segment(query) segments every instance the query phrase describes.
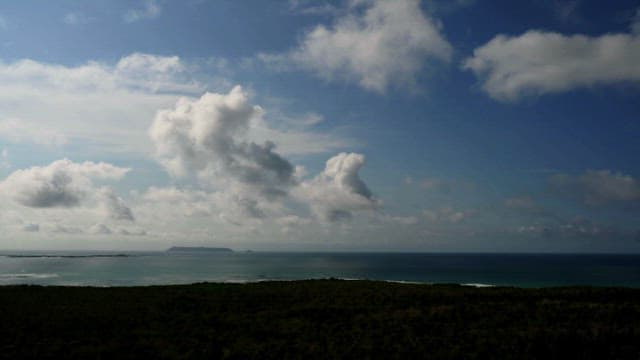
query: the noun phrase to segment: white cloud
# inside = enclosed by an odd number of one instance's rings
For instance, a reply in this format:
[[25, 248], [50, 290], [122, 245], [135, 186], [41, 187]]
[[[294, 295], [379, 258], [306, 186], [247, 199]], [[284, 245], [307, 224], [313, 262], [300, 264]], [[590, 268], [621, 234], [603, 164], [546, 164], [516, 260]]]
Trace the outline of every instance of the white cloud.
[[288, 61], [331, 81], [351, 81], [368, 90], [383, 93], [391, 86], [412, 87], [419, 72], [432, 60], [449, 61], [452, 51], [451, 47], [441, 33], [440, 25], [421, 10], [419, 0], [386, 1], [382, 0], [351, 0], [345, 15], [338, 17], [330, 27], [319, 25], [306, 34], [297, 48], [284, 55], [261, 55], [262, 60], [285, 69]]
[[597, 238], [610, 240], [616, 238], [628, 237], [630, 235], [611, 226], [594, 223], [593, 221], [582, 217], [576, 217], [571, 220], [549, 224], [538, 224], [522, 226], [517, 229], [517, 233], [525, 235], [534, 235], [549, 238], [561, 239], [572, 238], [584, 239], [585, 238]]
[[16, 84], [21, 83], [28, 87], [34, 87], [81, 93], [89, 91], [143, 90], [152, 92], [157, 91], [161, 92], [180, 91], [190, 93], [202, 92], [203, 86], [186, 78], [185, 67], [177, 56], [161, 56], [138, 53], [134, 53], [121, 58], [115, 66], [92, 61], [85, 64], [73, 67], [43, 63], [27, 59], [19, 60], [12, 63], [0, 63], [0, 79], [7, 84]]
[[10, 63], [0, 63], [0, 138], [12, 142], [44, 144], [49, 145], [64, 145], [72, 141], [82, 143], [100, 151], [147, 153], [151, 151], [146, 129], [156, 110], [174, 104], [179, 94], [198, 94], [204, 90], [205, 86], [193, 80], [192, 73], [178, 57], [167, 57], [136, 53], [124, 57], [113, 65], [95, 62], [70, 67], [27, 60], [21, 60]]
[[123, 15], [123, 20], [127, 23], [131, 23], [136, 22], [140, 20], [151, 19], [158, 17], [162, 13], [162, 9], [157, 0], [143, 0], [142, 8], [130, 9]]
[[387, 216], [382, 219], [383, 220], [384, 220], [406, 226], [419, 224], [418, 223], [420, 222], [418, 218], [414, 216]]
[[341, 153], [327, 160], [324, 171], [313, 179], [302, 183], [295, 191], [295, 196], [309, 204], [316, 215], [323, 220], [332, 222], [351, 218], [354, 211], [373, 211], [381, 205], [380, 201], [374, 198], [372, 193], [364, 182], [359, 178], [359, 171], [364, 164], [365, 159], [363, 155], [354, 153]]
[[63, 134], [54, 129], [49, 129], [43, 128], [22, 120], [13, 118], [9, 118], [7, 119], [0, 119], [0, 137], [8, 140], [14, 143], [33, 143], [43, 145], [53, 145], [58, 146], [66, 144], [68, 140]]
[[482, 82], [482, 87], [492, 98], [502, 101], [514, 101], [527, 95], [538, 95], [563, 92], [578, 88], [585, 88], [601, 85], [629, 82], [640, 82], [640, 42], [640, 37], [636, 34], [608, 34], [597, 37], [581, 35], [564, 35], [557, 33], [531, 30], [519, 36], [498, 35], [487, 43], [475, 49], [473, 56], [464, 61], [463, 68], [472, 71]]
[[619, 173], [615, 173], [608, 170], [588, 170], [584, 174], [576, 176], [561, 174], [555, 175], [550, 178], [552, 186], [562, 191], [563, 194], [577, 197], [582, 200], [585, 204], [594, 206], [612, 203], [629, 203], [640, 202], [640, 181], [632, 176]]
[[335, 6], [327, 2], [312, 1], [298, 0], [289, 0], [289, 11], [294, 14], [319, 16], [322, 15], [334, 15], [339, 12], [339, 9]]
[[187, 70], [187, 66], [182, 62], [178, 56], [161, 56], [139, 53], [134, 53], [120, 59], [116, 65], [114, 71], [116, 81], [127, 87], [135, 89], [138, 88], [155, 92], [197, 93], [203, 91], [203, 86], [195, 81], [191, 80]]
[[56, 161], [45, 167], [35, 166], [27, 169], [14, 171], [4, 181], [0, 182], [0, 190], [21, 205], [34, 208], [73, 207], [81, 205], [86, 199], [91, 197], [95, 191], [92, 180], [117, 180], [122, 178], [130, 169], [117, 167], [110, 164], [89, 162], [77, 163], [64, 159]]
[[[278, 147], [278, 151], [284, 155], [298, 155], [321, 154], [350, 147], [357, 146], [358, 142], [340, 134], [315, 132], [306, 128], [315, 125], [314, 121], [322, 121], [318, 118], [311, 116], [303, 116], [296, 125], [288, 124], [288, 119], [277, 129], [273, 128], [267, 120], [262, 118], [256, 118], [251, 122], [248, 136], [251, 141], [258, 142], [273, 141]], [[282, 117], [276, 120], [282, 120]]]
[[85, 14], [78, 12], [70, 12], [66, 14], [65, 15], [62, 20], [65, 24], [70, 25], [80, 25], [87, 24], [95, 20], [94, 19], [94, 18], [86, 16]]
[[270, 198], [286, 194], [288, 188], [296, 182], [293, 176], [294, 167], [275, 151], [275, 144], [269, 141], [259, 144], [246, 140], [251, 121], [264, 113], [260, 107], [249, 104], [247, 95], [240, 86], [236, 86], [227, 94], [206, 93], [201, 98], [194, 101], [184, 98], [179, 101], [174, 109], [161, 110], [157, 114], [149, 131], [161, 162], [172, 175], [180, 177], [195, 174], [204, 183], [213, 183], [217, 185], [235, 186], [244, 190], [255, 191], [258, 195]]
[[[134, 53], [122, 58], [114, 64], [108, 64], [90, 61], [83, 65], [70, 67], [27, 60], [22, 60], [11, 63], [0, 63], [0, 139], [15, 143], [62, 146], [82, 144], [84, 152], [93, 151], [100, 157], [105, 152], [114, 152], [146, 157], [153, 152], [153, 145], [147, 135], [149, 124], [157, 110], [173, 106], [181, 96], [186, 96], [193, 100], [205, 91], [207, 85], [195, 80], [200, 67], [196, 64], [186, 63], [176, 56], [160, 56], [138, 53]], [[256, 118], [252, 120], [247, 134], [248, 140], [259, 143], [269, 140], [277, 143], [283, 154], [314, 154], [346, 148], [355, 142], [337, 133], [322, 133], [309, 129], [323, 119], [319, 114], [309, 113], [293, 117], [276, 108], [268, 119]], [[279, 127], [271, 127], [271, 122]]]

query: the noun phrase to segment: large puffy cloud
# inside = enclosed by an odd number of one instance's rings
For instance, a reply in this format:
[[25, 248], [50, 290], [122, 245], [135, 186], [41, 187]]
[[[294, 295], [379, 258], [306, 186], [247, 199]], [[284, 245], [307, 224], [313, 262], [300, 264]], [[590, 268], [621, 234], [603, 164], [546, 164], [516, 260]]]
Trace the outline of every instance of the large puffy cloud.
[[227, 94], [207, 93], [195, 101], [184, 98], [179, 101], [174, 109], [162, 110], [157, 113], [149, 132], [161, 161], [168, 171], [175, 176], [184, 176], [194, 172], [202, 181], [218, 184], [226, 184], [247, 190], [254, 190], [263, 197], [271, 198], [286, 194], [288, 188], [295, 183], [293, 166], [275, 151], [275, 144], [269, 141], [259, 144], [245, 140], [252, 119], [261, 116], [262, 111], [260, 107], [249, 104], [247, 95], [240, 86], [236, 86]]
[[514, 101], [526, 95], [537, 95], [562, 92], [584, 87], [625, 82], [640, 82], [640, 69], [637, 65], [640, 61], [640, 38], [639, 34], [608, 34], [597, 37], [578, 35], [568, 36], [556, 33], [531, 30], [519, 36], [498, 35], [486, 44], [475, 49], [473, 56], [465, 60], [463, 67], [474, 72], [482, 82], [482, 88], [493, 98], [503, 101]]
[[302, 183], [296, 191], [296, 196], [309, 204], [314, 212], [322, 219], [328, 221], [337, 221], [351, 218], [354, 211], [367, 211], [375, 210], [380, 204], [379, 200], [375, 199], [367, 186], [359, 176], [359, 172], [365, 161], [364, 155], [353, 153], [341, 153], [327, 160], [324, 171], [313, 179]]
[[4, 181], [0, 182], [0, 189], [22, 205], [35, 208], [70, 207], [74, 207], [79, 205], [94, 192], [92, 180], [119, 180], [130, 170], [102, 162], [98, 163], [91, 162], [75, 163], [67, 159], [62, 159], [43, 167], [35, 166], [27, 169], [14, 171]]
[[[309, 204], [316, 213], [324, 212], [330, 220], [349, 217], [352, 211], [373, 207], [374, 200], [369, 190], [357, 173], [363, 162], [363, 156], [354, 154], [341, 154], [328, 161], [327, 167], [321, 176], [304, 184], [304, 190], [299, 190], [303, 169], [295, 166], [275, 150], [276, 144], [269, 140], [269, 135], [277, 135], [278, 131], [262, 131], [267, 129], [262, 108], [249, 102], [248, 95], [239, 85], [225, 94], [206, 93], [198, 99], [181, 98], [174, 108], [158, 111], [149, 130], [150, 137], [155, 145], [158, 160], [175, 179], [197, 179], [202, 189], [151, 188], [141, 197], [145, 204], [161, 204], [169, 202], [175, 205], [171, 212], [189, 217], [198, 216], [210, 216], [234, 225], [254, 225], [269, 219], [286, 217], [291, 211], [291, 207]], [[339, 194], [331, 194], [333, 188], [340, 190]], [[337, 198], [330, 200], [323, 199], [325, 195]], [[288, 196], [293, 189], [296, 193], [294, 197]], [[262, 139], [262, 143], [255, 142], [256, 137]], [[320, 121], [315, 117], [311, 123]]]
[[[305, 69], [309, 70], [326, 79], [340, 82], [346, 80], [355, 82], [365, 89], [383, 93], [391, 85], [412, 86], [417, 75], [427, 62], [431, 60], [448, 61], [453, 50], [441, 33], [439, 24], [428, 16], [421, 10], [419, 0], [386, 1], [382, 0], [353, 0], [348, 2], [348, 9], [345, 15], [338, 18], [332, 26], [319, 25], [305, 35], [298, 47], [284, 57]], [[283, 57], [267, 55], [262, 59], [281, 61]]]
[[[102, 162], [74, 162], [63, 158], [45, 166], [36, 166], [14, 171], [0, 183], [1, 210], [6, 214], [15, 214], [9, 218], [5, 218], [2, 225], [8, 235], [20, 236], [29, 233], [37, 237], [39, 232], [47, 236], [69, 235], [105, 234], [104, 229], [108, 226], [116, 226], [120, 229], [122, 224], [133, 225], [135, 220], [133, 212], [124, 199], [118, 196], [107, 184], [121, 180], [131, 169]], [[137, 227], [124, 229], [132, 233], [144, 231]], [[106, 222], [101, 231], [92, 224]], [[119, 229], [112, 234], [123, 235]]]
[[624, 204], [640, 203], [640, 181], [632, 176], [619, 173], [612, 172], [608, 170], [590, 170], [582, 174], [577, 176], [562, 174], [558, 174], [551, 177], [550, 181], [553, 187], [560, 190], [564, 194], [570, 195], [581, 199], [585, 204], [595, 206], [613, 203]]

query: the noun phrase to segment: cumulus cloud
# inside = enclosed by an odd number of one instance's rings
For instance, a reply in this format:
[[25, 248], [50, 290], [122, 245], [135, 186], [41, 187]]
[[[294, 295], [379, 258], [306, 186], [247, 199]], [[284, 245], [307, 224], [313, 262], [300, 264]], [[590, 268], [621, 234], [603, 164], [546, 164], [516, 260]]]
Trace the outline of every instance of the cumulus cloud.
[[386, 1], [382, 0], [353, 0], [348, 2], [346, 14], [338, 17], [331, 26], [318, 25], [304, 36], [297, 48], [284, 55], [262, 55], [263, 60], [282, 66], [283, 61], [292, 63], [330, 81], [351, 81], [368, 90], [383, 93], [390, 85], [403, 86], [412, 86], [418, 74], [429, 61], [436, 60], [445, 62], [449, 60], [452, 52], [451, 46], [441, 33], [440, 25], [421, 10], [419, 0]]
[[354, 211], [371, 211], [377, 209], [381, 202], [374, 198], [372, 193], [359, 176], [359, 171], [365, 162], [365, 156], [355, 153], [341, 153], [327, 160], [324, 171], [313, 179], [304, 182], [296, 190], [296, 196], [309, 204], [316, 215], [322, 219], [331, 222], [349, 219]]
[[238, 187], [245, 187], [245, 190], [254, 190], [262, 196], [270, 198], [286, 194], [288, 188], [295, 183], [293, 166], [275, 151], [275, 144], [269, 141], [259, 144], [245, 140], [251, 120], [262, 115], [262, 108], [249, 104], [247, 95], [240, 86], [236, 86], [227, 94], [207, 93], [197, 100], [181, 99], [174, 109], [163, 110], [158, 112], [149, 131], [161, 162], [172, 175], [180, 177], [195, 173], [204, 182], [220, 183], [229, 182]]
[[127, 23], [132, 23], [140, 20], [151, 19], [158, 17], [162, 13], [162, 8], [156, 0], [144, 0], [141, 8], [131, 9], [124, 13], [123, 20]]
[[4, 181], [0, 182], [0, 190], [11, 197], [21, 205], [34, 208], [73, 207], [80, 205], [83, 201], [94, 193], [92, 180], [119, 180], [130, 170], [102, 162], [98, 163], [91, 162], [75, 163], [67, 159], [62, 159], [43, 167], [35, 166], [27, 169], [14, 171]]
[[550, 182], [553, 187], [559, 190], [564, 194], [576, 197], [582, 200], [586, 205], [596, 206], [614, 203], [622, 204], [627, 203], [640, 203], [640, 181], [632, 176], [621, 173], [617, 173], [606, 170], [588, 170], [583, 174], [575, 176], [564, 174], [558, 174], [551, 177]]
[[[205, 190], [195, 190], [172, 188], [152, 188], [141, 196], [146, 203], [172, 203], [173, 211], [189, 217], [196, 216], [214, 216], [219, 220], [235, 225], [256, 224], [268, 218], [285, 219], [292, 202], [301, 201], [309, 206], [323, 220], [334, 221], [351, 217], [354, 211], [375, 209], [378, 203], [365, 183], [359, 178], [358, 171], [364, 163], [363, 155], [342, 153], [328, 160], [324, 171], [314, 179], [301, 183], [304, 171], [302, 167], [296, 167], [276, 151], [276, 145], [266, 137], [263, 143], [255, 142], [255, 130], [265, 124], [263, 117], [264, 111], [261, 107], [250, 104], [247, 94], [239, 85], [226, 94], [206, 93], [198, 99], [182, 98], [174, 108], [158, 111], [148, 133], [156, 148], [158, 160], [174, 178], [188, 178], [194, 177]], [[309, 120], [312, 124], [321, 120], [316, 115]], [[261, 132], [262, 137], [270, 132]], [[290, 222], [288, 228], [294, 227]]]
[[464, 61], [463, 68], [472, 71], [481, 81], [482, 87], [492, 98], [502, 101], [515, 101], [526, 95], [537, 95], [564, 92], [574, 89], [626, 82], [640, 82], [640, 69], [637, 65], [640, 61], [640, 36], [636, 34], [608, 34], [596, 37], [581, 35], [565, 35], [557, 33], [532, 30], [518, 36], [498, 35], [487, 43], [475, 49], [473, 56]]

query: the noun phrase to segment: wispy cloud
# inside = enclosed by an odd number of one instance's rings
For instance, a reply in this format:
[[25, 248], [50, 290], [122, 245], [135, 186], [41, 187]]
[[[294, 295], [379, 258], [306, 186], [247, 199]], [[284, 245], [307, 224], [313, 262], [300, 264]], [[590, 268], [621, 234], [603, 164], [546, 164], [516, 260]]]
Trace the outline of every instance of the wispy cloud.
[[15, 143], [27, 143], [43, 145], [64, 145], [76, 140], [107, 151], [132, 151], [138, 154], [145, 152], [147, 127], [157, 109], [171, 105], [182, 95], [196, 95], [205, 91], [205, 86], [195, 81], [178, 57], [166, 57], [137, 53], [121, 58], [115, 65], [91, 61], [85, 64], [71, 67], [28, 60], [21, 60], [10, 63], [0, 63], [0, 139]]
[[66, 14], [65, 15], [62, 20], [65, 24], [70, 25], [80, 25], [87, 24], [94, 21], [95, 19], [84, 14], [80, 12], [70, 12]]
[[11, 167], [11, 164], [9, 160], [9, 151], [5, 148], [4, 147], [0, 153], [0, 169], [7, 169]]
[[127, 23], [131, 23], [136, 22], [140, 20], [151, 19], [158, 17], [162, 13], [162, 8], [159, 3], [155, 0], [144, 0], [141, 8], [130, 9], [123, 14], [123, 20]]
[[327, 2], [313, 1], [303, 0], [289, 0], [289, 12], [294, 14], [307, 15], [333, 15], [338, 14], [339, 10], [336, 6], [331, 4]]
[[8, 29], [8, 22], [5, 17], [1, 14], [0, 15], [0, 30], [4, 30]]
[[612, 204], [624, 205], [627, 204], [640, 204], [640, 180], [630, 175], [614, 172], [607, 170], [589, 170], [582, 174], [578, 175], [557, 174], [551, 177], [550, 182], [552, 186], [566, 196], [571, 196], [580, 200], [585, 204], [591, 206], [602, 206]]

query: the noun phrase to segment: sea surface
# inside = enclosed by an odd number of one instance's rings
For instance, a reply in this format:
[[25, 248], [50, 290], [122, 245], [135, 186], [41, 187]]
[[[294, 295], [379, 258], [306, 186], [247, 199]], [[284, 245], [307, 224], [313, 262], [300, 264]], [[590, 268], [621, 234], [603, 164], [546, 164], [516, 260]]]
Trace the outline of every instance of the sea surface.
[[120, 286], [186, 284], [200, 282], [250, 282], [272, 280], [293, 280], [327, 278], [384, 280], [398, 282], [439, 283], [451, 283], [480, 286], [550, 287], [575, 285], [640, 287], [640, 255], [504, 254], [363, 253], [305, 253], [261, 252], [205, 253], [134, 252], [6, 252], [0, 252], [0, 285], [21, 284], [92, 286]]

